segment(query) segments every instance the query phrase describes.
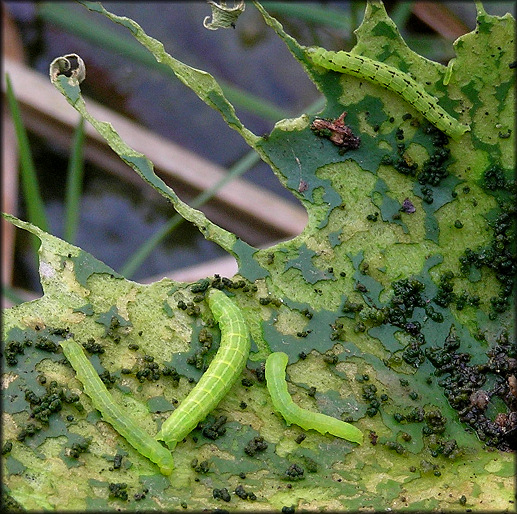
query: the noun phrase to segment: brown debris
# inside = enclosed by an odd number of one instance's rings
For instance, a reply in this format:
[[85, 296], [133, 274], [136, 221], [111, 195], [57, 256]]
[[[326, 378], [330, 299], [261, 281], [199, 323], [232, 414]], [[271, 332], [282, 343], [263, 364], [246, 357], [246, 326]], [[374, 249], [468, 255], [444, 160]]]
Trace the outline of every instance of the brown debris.
[[350, 127], [346, 126], [344, 122], [347, 112], [343, 112], [337, 119], [332, 120], [316, 118], [311, 125], [311, 129], [321, 136], [327, 138], [340, 148], [347, 149], [355, 149], [359, 148], [361, 142], [360, 137], [354, 135]]
[[508, 383], [511, 394], [517, 398], [517, 380], [515, 376], [513, 375], [512, 375], [508, 377]]

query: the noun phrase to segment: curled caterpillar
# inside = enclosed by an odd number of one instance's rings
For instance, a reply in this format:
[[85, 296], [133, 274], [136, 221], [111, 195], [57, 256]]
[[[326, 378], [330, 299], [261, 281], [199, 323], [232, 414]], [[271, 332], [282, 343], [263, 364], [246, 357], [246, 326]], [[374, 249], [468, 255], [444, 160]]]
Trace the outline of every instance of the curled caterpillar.
[[90, 398], [95, 408], [100, 411], [102, 417], [142, 455], [158, 465], [161, 473], [165, 475], [170, 475], [174, 467], [171, 452], [140, 427], [127, 411], [115, 402], [89, 360], [87, 358], [81, 346], [72, 339], [66, 339], [60, 343], [64, 353], [76, 373], [78, 380], [82, 383], [84, 391]]
[[389, 65], [358, 55], [343, 51], [335, 52], [326, 50], [320, 47], [311, 47], [307, 49], [307, 54], [314, 63], [324, 68], [338, 72], [353, 75], [384, 87], [398, 94], [423, 115], [426, 119], [451, 138], [457, 139], [470, 129], [470, 125], [464, 125], [459, 122], [442, 108], [435, 97], [427, 93], [421, 84], [417, 83], [411, 76]]
[[285, 371], [288, 361], [288, 356], [282, 352], [276, 352], [269, 355], [266, 361], [265, 370], [266, 384], [275, 409], [285, 420], [288, 425], [295, 424], [306, 430], [313, 429], [323, 434], [328, 433], [355, 443], [362, 444], [363, 440], [363, 434], [358, 428], [350, 424], [329, 416], [319, 413], [315, 413], [300, 407], [294, 403], [288, 392], [287, 385], [285, 378]]
[[239, 377], [247, 361], [251, 345], [248, 328], [242, 313], [236, 304], [221, 291], [213, 288], [208, 294], [208, 304], [216, 321], [219, 325], [221, 333], [221, 341], [219, 349], [208, 368], [194, 388], [178, 407], [163, 424], [156, 438], [165, 442], [170, 449], [174, 449], [177, 443], [193, 430], [219, 403]]

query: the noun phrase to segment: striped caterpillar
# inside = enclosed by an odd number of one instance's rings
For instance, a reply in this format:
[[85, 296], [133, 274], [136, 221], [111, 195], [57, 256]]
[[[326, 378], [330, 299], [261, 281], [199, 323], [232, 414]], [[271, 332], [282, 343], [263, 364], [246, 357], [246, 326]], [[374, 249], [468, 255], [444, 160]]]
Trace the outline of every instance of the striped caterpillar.
[[242, 313], [235, 303], [231, 300], [220, 290], [213, 289], [208, 292], [208, 303], [214, 317], [219, 325], [221, 333], [221, 341], [219, 349], [208, 368], [194, 388], [178, 407], [163, 424], [160, 431], [155, 438], [164, 441], [171, 450], [187, 435], [216, 407], [232, 386], [240, 375], [247, 361], [251, 343], [247, 326]]
[[384, 63], [375, 61], [371, 59], [343, 51], [335, 52], [326, 50], [320, 47], [311, 47], [307, 49], [307, 54], [314, 63], [326, 69], [355, 76], [386, 88], [398, 94], [415, 108], [431, 123], [448, 136], [457, 139], [470, 129], [470, 125], [464, 125], [459, 122], [442, 108], [435, 97], [427, 93], [421, 84], [417, 83], [410, 75]]
[[265, 369], [266, 384], [275, 409], [285, 420], [288, 425], [295, 424], [306, 430], [313, 429], [323, 434], [328, 433], [341, 438], [360, 444], [363, 442], [363, 434], [358, 428], [350, 424], [337, 419], [320, 413], [316, 413], [303, 409], [294, 403], [288, 392], [287, 385], [285, 378], [285, 371], [288, 361], [288, 356], [282, 352], [274, 352], [267, 357]]
[[78, 379], [82, 384], [85, 392], [90, 398], [95, 408], [100, 411], [102, 417], [142, 455], [158, 465], [162, 474], [170, 475], [174, 467], [171, 452], [155, 440], [144, 430], [138, 424], [126, 410], [115, 402], [89, 360], [87, 358], [81, 346], [72, 339], [68, 339], [61, 342], [63, 352], [75, 371]]

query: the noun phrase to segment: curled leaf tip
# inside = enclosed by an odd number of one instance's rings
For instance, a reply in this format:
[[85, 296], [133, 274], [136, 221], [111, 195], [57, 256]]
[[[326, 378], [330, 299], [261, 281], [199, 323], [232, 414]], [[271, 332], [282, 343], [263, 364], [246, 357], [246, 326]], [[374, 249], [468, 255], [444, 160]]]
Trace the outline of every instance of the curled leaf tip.
[[225, 1], [222, 0], [219, 4], [211, 0], [207, 2], [211, 5], [212, 11], [212, 21], [210, 21], [210, 16], [205, 17], [203, 21], [204, 27], [210, 30], [216, 30], [219, 28], [235, 28], [235, 23], [240, 15], [245, 9], [245, 2], [242, 0], [237, 3], [232, 7], [227, 6]]
[[73, 53], [58, 57], [51, 62], [49, 72], [50, 78], [52, 82], [55, 82], [58, 76], [63, 75], [69, 78], [77, 80], [79, 84], [85, 79], [86, 73], [84, 62], [81, 57]]

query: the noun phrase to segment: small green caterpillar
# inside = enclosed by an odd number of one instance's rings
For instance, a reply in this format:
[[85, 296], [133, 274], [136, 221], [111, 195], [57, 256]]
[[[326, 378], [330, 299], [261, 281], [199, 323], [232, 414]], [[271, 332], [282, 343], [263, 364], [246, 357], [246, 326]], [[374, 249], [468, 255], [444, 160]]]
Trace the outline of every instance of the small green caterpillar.
[[158, 465], [162, 474], [170, 475], [174, 467], [171, 453], [142, 429], [127, 411], [115, 402], [89, 360], [87, 358], [81, 346], [72, 339], [68, 339], [61, 342], [63, 352], [75, 371], [78, 379], [82, 384], [85, 392], [90, 398], [95, 408], [99, 410], [104, 420], [111, 424], [116, 431], [122, 436], [141, 454]]
[[470, 125], [464, 125], [459, 122], [442, 108], [435, 97], [427, 93], [424, 88], [409, 75], [384, 63], [375, 61], [371, 59], [343, 51], [335, 52], [326, 50], [320, 47], [311, 47], [307, 49], [307, 54], [314, 63], [322, 67], [338, 72], [353, 75], [384, 87], [398, 94], [423, 115], [426, 119], [451, 138], [457, 139], [470, 129]]
[[163, 424], [156, 438], [165, 442], [170, 449], [174, 449], [177, 443], [193, 430], [219, 403], [239, 377], [247, 361], [251, 345], [248, 328], [242, 313], [236, 304], [221, 291], [213, 288], [208, 294], [208, 303], [215, 319], [219, 323], [221, 334], [221, 341], [219, 349], [208, 368], [194, 388], [178, 407]]
[[363, 442], [363, 434], [358, 428], [350, 424], [337, 419], [320, 413], [316, 413], [303, 409], [294, 403], [288, 392], [287, 385], [285, 378], [285, 371], [288, 361], [288, 356], [282, 352], [276, 352], [269, 355], [266, 361], [265, 370], [266, 384], [274, 406], [275, 410], [280, 413], [288, 425], [295, 424], [306, 430], [313, 429], [323, 434], [327, 432], [335, 436], [360, 444]]

